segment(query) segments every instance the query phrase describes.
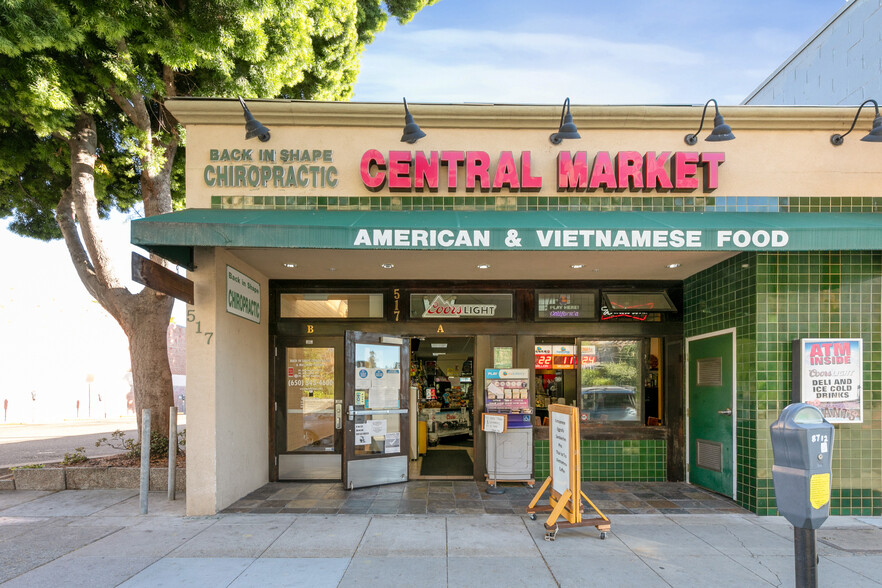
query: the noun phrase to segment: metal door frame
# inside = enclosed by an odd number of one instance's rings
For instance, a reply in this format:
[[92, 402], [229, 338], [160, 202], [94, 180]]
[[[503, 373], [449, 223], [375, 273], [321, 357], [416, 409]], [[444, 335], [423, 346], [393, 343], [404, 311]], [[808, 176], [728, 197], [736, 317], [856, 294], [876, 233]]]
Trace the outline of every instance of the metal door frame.
[[[344, 353], [344, 386], [343, 407], [344, 415], [342, 469], [341, 473], [344, 488], [349, 489], [408, 481], [410, 460], [409, 455], [410, 444], [409, 437], [409, 402], [410, 398], [409, 389], [410, 347], [409, 338], [400, 336], [373, 332], [347, 330], [345, 334]], [[399, 348], [399, 364], [400, 372], [399, 409], [376, 409], [354, 410], [355, 393], [355, 375], [354, 370], [355, 346], [360, 344], [393, 345]], [[394, 455], [378, 454], [356, 457], [354, 445], [354, 416], [372, 414], [400, 414], [400, 422], [399, 453]], [[350, 476], [353, 470], [370, 470], [369, 462], [378, 462], [373, 464], [373, 468], [390, 467], [385, 477], [374, 483], [368, 483], [355, 486]], [[358, 341], [363, 338], [376, 339], [376, 341]], [[382, 467], [378, 460], [387, 460]]]
[[691, 484], [691, 443], [692, 439], [690, 435], [690, 400], [691, 396], [690, 383], [691, 364], [690, 347], [691, 342], [731, 334], [732, 340], [732, 378], [731, 387], [732, 395], [731, 399], [732, 413], [731, 417], [732, 421], [732, 482], [731, 497], [734, 501], [737, 497], [738, 468], [737, 463], [737, 417], [736, 396], [737, 370], [736, 327], [685, 338], [686, 354], [685, 386], [686, 390], [685, 399], [685, 409], [686, 413], [685, 424], [686, 450], [686, 481]]

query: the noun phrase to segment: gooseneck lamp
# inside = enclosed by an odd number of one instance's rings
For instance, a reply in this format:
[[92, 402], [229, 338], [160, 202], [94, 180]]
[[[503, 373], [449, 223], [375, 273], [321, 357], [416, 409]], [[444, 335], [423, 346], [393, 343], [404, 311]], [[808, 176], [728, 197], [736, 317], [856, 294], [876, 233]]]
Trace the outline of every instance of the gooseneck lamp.
[[416, 143], [419, 139], [425, 137], [426, 135], [415, 122], [413, 117], [408, 109], [406, 99], [403, 98], [405, 113], [405, 125], [401, 139], [401, 142], [412, 144]]
[[551, 143], [556, 145], [561, 143], [563, 139], [579, 139], [581, 137], [574, 123], [570, 110], [570, 100], [568, 96], [564, 102], [562, 109], [559, 128], [558, 132], [551, 134], [549, 138]]
[[703, 127], [704, 122], [707, 109], [710, 103], [713, 102], [715, 107], [714, 127], [710, 134], [704, 139], [707, 141], [727, 141], [735, 138], [730, 126], [725, 123], [723, 118], [719, 111], [718, 105], [716, 99], [710, 99], [705, 105], [703, 110], [699, 128], [695, 133], [686, 135], [684, 138], [686, 145], [695, 145], [698, 140], [698, 135]]
[[854, 129], [862, 108], [871, 102], [875, 108], [875, 117], [873, 121], [871, 131], [861, 139], [861, 141], [872, 142], [882, 142], [882, 116], [880, 116], [878, 103], [873, 99], [868, 99], [861, 104], [857, 112], [853, 122], [849, 130], [843, 134], [833, 134], [830, 139], [833, 146], [838, 146], [842, 144], [845, 137]]
[[241, 96], [238, 98], [243, 109], [246, 122], [245, 126], [246, 130], [246, 140], [256, 137], [262, 142], [266, 142], [270, 140], [270, 132], [271, 131], [253, 117]]

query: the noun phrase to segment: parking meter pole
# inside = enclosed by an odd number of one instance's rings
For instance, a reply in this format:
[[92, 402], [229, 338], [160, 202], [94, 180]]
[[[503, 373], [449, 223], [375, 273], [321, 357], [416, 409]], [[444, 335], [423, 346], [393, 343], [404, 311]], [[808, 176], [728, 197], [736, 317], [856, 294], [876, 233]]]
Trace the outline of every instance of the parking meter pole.
[[795, 586], [799, 588], [818, 588], [817, 562], [816, 533], [814, 529], [794, 527], [795, 580]]
[[142, 409], [142, 416], [141, 454], [140, 473], [140, 491], [139, 496], [140, 514], [144, 515], [148, 514], [149, 473], [150, 453], [151, 409]]
[[170, 415], [169, 422], [169, 456], [167, 486], [167, 498], [172, 501], [176, 499], [176, 472], [177, 450], [177, 411], [176, 407], [172, 406], [169, 411]]
[[799, 588], [814, 588], [818, 587], [816, 531], [829, 516], [832, 481], [832, 455], [835, 429], [818, 408], [804, 403], [794, 403], [784, 408], [779, 417], [770, 427], [771, 440], [774, 459], [772, 473], [778, 512], [794, 526], [795, 585]]

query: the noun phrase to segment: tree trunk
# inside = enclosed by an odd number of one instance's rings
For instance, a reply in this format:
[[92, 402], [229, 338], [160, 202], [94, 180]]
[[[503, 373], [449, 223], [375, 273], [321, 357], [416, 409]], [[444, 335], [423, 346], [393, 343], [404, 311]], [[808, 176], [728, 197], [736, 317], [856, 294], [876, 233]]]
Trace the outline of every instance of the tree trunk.
[[[71, 149], [71, 185], [63, 194], [56, 210], [56, 218], [78, 275], [89, 292], [118, 322], [128, 337], [135, 406], [140, 438], [141, 426], [141, 408], [151, 408], [151, 430], [167, 437], [169, 421], [169, 407], [173, 405], [173, 387], [167, 352], [167, 334], [174, 298], [146, 288], [136, 295], [129, 292], [115, 270], [98, 232], [99, 228], [97, 202], [94, 190], [94, 169], [97, 145], [94, 120], [89, 114], [80, 114], [76, 120], [74, 132], [68, 142]], [[155, 214], [170, 211], [170, 200], [166, 210], [156, 204], [155, 191], [144, 192], [145, 209]], [[158, 176], [153, 178], [148, 187], [158, 186], [167, 187], [170, 164]]]
[[169, 407], [174, 405], [173, 382], [167, 352], [167, 333], [174, 299], [146, 288], [141, 293], [133, 297], [131, 307], [127, 309], [125, 323], [123, 327], [128, 337], [138, 429], [141, 432], [142, 409], [151, 409], [151, 431], [159, 432], [163, 436], [168, 436], [169, 426]]

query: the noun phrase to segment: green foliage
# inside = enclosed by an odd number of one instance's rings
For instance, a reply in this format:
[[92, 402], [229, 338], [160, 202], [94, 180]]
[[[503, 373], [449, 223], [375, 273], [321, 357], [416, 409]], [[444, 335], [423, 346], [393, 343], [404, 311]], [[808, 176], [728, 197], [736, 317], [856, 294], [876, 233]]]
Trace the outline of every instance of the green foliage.
[[75, 448], [73, 453], [65, 453], [62, 463], [64, 465], [72, 465], [88, 461], [88, 458], [85, 454], [85, 447], [79, 447]]
[[136, 443], [133, 439], [126, 438], [125, 433], [121, 430], [117, 430], [111, 433], [111, 438], [102, 437], [95, 442], [95, 447], [107, 446], [122, 451], [126, 451], [126, 457], [140, 457], [140, 443]]
[[[12, 231], [45, 240], [60, 237], [52, 215], [62, 193], [71, 183], [69, 139], [77, 115], [88, 114], [95, 118], [98, 135], [98, 162], [95, 168], [95, 193], [102, 216], [114, 208], [126, 210], [142, 199], [142, 174], [158, 174], [166, 161], [167, 149], [183, 132], [162, 105], [168, 96], [273, 97], [345, 101], [352, 94], [362, 50], [385, 26], [389, 14], [403, 24], [433, 0], [182, 0], [170, 3], [153, 0], [7, 0], [0, 4], [0, 113], [0, 217], [12, 217]], [[171, 195], [179, 207], [183, 197], [183, 148], [179, 147], [171, 173]], [[143, 98], [150, 126], [137, 125], [130, 108]]]
[[26, 469], [42, 469], [45, 467], [44, 464], [30, 464], [26, 465], [18, 466], [10, 468], [11, 470]]
[[[124, 432], [118, 429], [111, 434], [111, 438], [100, 438], [95, 443], [95, 447], [108, 446], [118, 450], [125, 451], [126, 457], [137, 458], [141, 457], [141, 443], [126, 437]], [[168, 456], [169, 452], [169, 440], [167, 436], [164, 436], [157, 431], [151, 431], [150, 454], [151, 458], [163, 458]], [[178, 453], [183, 453], [186, 440], [185, 430], [178, 433]]]
[[639, 366], [637, 355], [638, 347], [631, 342], [609, 342], [605, 346], [608, 350], [608, 356], [590, 368], [582, 370], [581, 387], [601, 386], [629, 386], [634, 387], [638, 386]]

